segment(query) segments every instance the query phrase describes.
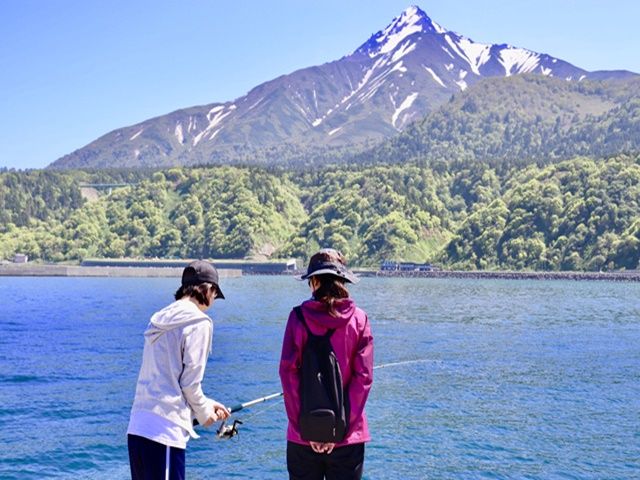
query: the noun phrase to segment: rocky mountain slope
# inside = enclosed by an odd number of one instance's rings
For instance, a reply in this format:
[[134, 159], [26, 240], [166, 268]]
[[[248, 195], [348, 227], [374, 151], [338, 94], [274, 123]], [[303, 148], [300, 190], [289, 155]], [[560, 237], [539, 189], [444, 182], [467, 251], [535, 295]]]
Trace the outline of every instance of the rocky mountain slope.
[[350, 54], [338, 60], [321, 65], [302, 69], [257, 86], [244, 96], [229, 102], [190, 107], [113, 131], [54, 162], [52, 168], [146, 167], [216, 163], [290, 163], [315, 156], [321, 159], [346, 149], [357, 149], [396, 135], [413, 122], [421, 119], [458, 93], [488, 77], [509, 77], [527, 73], [557, 78], [573, 83], [591, 79], [598, 80], [634, 76], [629, 72], [589, 72], [554, 57], [505, 44], [496, 45], [479, 43], [442, 27], [416, 6], [412, 6]]

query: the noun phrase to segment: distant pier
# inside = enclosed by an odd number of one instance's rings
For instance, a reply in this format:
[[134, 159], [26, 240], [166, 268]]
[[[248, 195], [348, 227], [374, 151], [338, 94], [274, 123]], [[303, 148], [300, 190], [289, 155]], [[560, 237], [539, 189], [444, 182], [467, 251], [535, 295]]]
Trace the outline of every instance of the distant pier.
[[[0, 276], [20, 276], [43, 277], [115, 277], [166, 278], [180, 278], [183, 271], [183, 267], [138, 267], [116, 266], [84, 266], [60, 265], [15, 264], [2, 264], [0, 267]], [[242, 269], [219, 269], [219, 276], [222, 278], [230, 278], [242, 276]]]
[[640, 282], [640, 271], [600, 272], [587, 272], [565, 271], [554, 272], [526, 271], [458, 271], [439, 270], [435, 271], [384, 271], [360, 273], [361, 276], [368, 276], [398, 278], [454, 278], [487, 279], [528, 280], [564, 280], [587, 281], [617, 281]]

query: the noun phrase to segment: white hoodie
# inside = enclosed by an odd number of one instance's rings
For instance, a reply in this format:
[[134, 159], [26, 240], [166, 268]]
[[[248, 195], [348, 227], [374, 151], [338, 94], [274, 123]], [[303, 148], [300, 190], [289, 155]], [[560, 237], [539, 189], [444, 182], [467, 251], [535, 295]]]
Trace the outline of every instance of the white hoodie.
[[213, 324], [211, 319], [189, 300], [178, 300], [153, 315], [144, 334], [145, 340], [142, 363], [137, 383], [135, 397], [132, 408], [132, 417], [138, 412], [150, 412], [160, 416], [183, 428], [194, 438], [199, 438], [191, 426], [194, 415], [200, 424], [204, 424], [212, 414], [213, 401], [203, 394], [201, 384], [212, 343]]

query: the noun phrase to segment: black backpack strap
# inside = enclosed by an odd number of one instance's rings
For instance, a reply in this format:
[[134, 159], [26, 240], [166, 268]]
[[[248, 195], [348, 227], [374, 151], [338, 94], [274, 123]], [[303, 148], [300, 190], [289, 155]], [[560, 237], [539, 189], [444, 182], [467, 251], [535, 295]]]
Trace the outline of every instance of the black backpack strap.
[[[318, 336], [314, 334], [313, 334], [307, 324], [303, 315], [301, 306], [295, 306], [294, 310], [298, 318], [304, 326], [309, 336]], [[330, 338], [335, 331], [335, 329], [328, 329], [326, 333], [322, 336], [329, 338]]]
[[295, 306], [294, 310], [298, 318], [304, 326], [306, 330], [309, 335], [313, 335], [313, 334], [310, 330], [304, 318], [304, 316], [302, 312], [301, 306]]

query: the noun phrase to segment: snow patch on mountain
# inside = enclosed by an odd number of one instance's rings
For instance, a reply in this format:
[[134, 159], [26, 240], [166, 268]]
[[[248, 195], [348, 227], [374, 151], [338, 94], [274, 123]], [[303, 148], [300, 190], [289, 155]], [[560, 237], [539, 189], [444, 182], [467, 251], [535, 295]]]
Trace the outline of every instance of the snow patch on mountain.
[[470, 66], [473, 73], [480, 75], [479, 68], [490, 59], [491, 55], [490, 54], [491, 45], [476, 43], [464, 37], [458, 37], [454, 34], [445, 34], [444, 39], [454, 52]]
[[448, 54], [451, 58], [455, 60], [455, 56], [444, 46], [441, 47], [444, 52]]
[[423, 66], [427, 72], [429, 72], [435, 81], [440, 85], [445, 88], [446, 88], [446, 86], [443, 82], [432, 69], [423, 65]]
[[248, 108], [249, 111], [253, 109], [259, 105], [263, 101], [265, 97], [261, 97], [256, 101], [249, 107]]
[[392, 62], [395, 62], [399, 60], [407, 54], [416, 49], [416, 44], [409, 41], [407, 41], [397, 50], [394, 53], [391, 59]]
[[418, 96], [420, 94], [417, 92], [413, 92], [405, 98], [399, 107], [397, 107], [392, 116], [391, 121], [393, 126], [397, 128], [396, 123], [399, 116], [403, 111], [411, 107], [411, 106]]
[[220, 127], [220, 128], [216, 130], [209, 136], [209, 140], [213, 140], [216, 136], [224, 127]]
[[505, 76], [509, 77], [514, 74], [528, 73], [536, 69], [540, 62], [540, 55], [534, 52], [525, 49], [510, 47], [508, 47], [500, 51], [498, 60], [503, 66], [505, 70]]
[[446, 33], [447, 30], [442, 27], [436, 22], [432, 20], [431, 19], [431, 23], [434, 29], [438, 34], [442, 34]]
[[[194, 137], [193, 146], [196, 146], [201, 140], [205, 136], [217, 126], [227, 117], [236, 110], [237, 106], [233, 104], [229, 106], [221, 105], [212, 108], [207, 114], [207, 119], [209, 120], [209, 124], [204, 130]], [[219, 130], [216, 130], [209, 138], [211, 141], [216, 136]], [[229, 109], [225, 112], [225, 108]]]
[[132, 141], [138, 137], [143, 133], [144, 129], [145, 128], [142, 128], [136, 133], [132, 136], [131, 136], [129, 140]]
[[460, 70], [459, 72], [458, 79], [455, 83], [459, 86], [462, 91], [466, 90], [468, 86], [465, 80], [464, 80], [468, 73], [468, 72], [464, 70]]
[[479, 68], [487, 62], [491, 57], [490, 53], [491, 45], [486, 44], [476, 43], [462, 36], [458, 41], [458, 45], [464, 54], [463, 57], [469, 64], [472, 70], [475, 74], [480, 75]]
[[174, 133], [180, 144], [184, 144], [184, 138], [182, 125], [179, 121], [178, 123], [177, 121]]

